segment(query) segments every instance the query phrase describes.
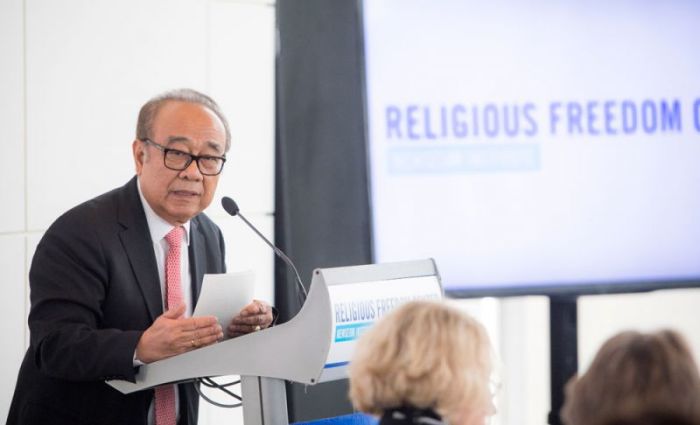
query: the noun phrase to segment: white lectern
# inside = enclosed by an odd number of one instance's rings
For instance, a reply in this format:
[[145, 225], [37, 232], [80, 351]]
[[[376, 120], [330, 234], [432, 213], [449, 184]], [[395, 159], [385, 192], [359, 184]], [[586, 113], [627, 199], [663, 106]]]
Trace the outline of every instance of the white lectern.
[[320, 269], [315, 269], [308, 297], [298, 314], [288, 322], [261, 331], [225, 341], [140, 367], [135, 383], [118, 380], [107, 381], [109, 385], [126, 394], [164, 384], [225, 375], [240, 375], [242, 380], [243, 416], [245, 425], [271, 425], [288, 424], [284, 380], [313, 385], [317, 383], [346, 378], [346, 370], [356, 339], [374, 322], [399, 304], [416, 299], [441, 299], [442, 288], [434, 260], [428, 260]]

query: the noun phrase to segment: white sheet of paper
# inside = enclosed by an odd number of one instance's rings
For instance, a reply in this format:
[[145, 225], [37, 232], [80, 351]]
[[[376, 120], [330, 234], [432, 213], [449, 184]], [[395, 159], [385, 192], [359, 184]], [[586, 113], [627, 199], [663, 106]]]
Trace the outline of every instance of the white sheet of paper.
[[206, 316], [211, 315], [216, 316], [224, 331], [224, 338], [227, 339], [226, 333], [226, 328], [231, 320], [242, 308], [253, 300], [255, 275], [252, 270], [221, 274], [205, 274], [203, 280], [201, 292], [192, 316]]

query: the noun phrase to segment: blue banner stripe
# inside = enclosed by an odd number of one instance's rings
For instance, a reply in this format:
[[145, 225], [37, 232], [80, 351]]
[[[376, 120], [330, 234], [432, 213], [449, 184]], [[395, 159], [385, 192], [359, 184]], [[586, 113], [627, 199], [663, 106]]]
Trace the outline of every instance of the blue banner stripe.
[[365, 330], [373, 324], [373, 322], [363, 322], [359, 323], [350, 324], [342, 325], [337, 325], [335, 329], [335, 335], [334, 342], [343, 342], [352, 341], [358, 338], [362, 333]]
[[324, 369], [327, 369], [340, 367], [345, 366], [350, 363], [348, 362], [350, 361], [343, 361], [345, 362], [329, 363], [324, 365]]

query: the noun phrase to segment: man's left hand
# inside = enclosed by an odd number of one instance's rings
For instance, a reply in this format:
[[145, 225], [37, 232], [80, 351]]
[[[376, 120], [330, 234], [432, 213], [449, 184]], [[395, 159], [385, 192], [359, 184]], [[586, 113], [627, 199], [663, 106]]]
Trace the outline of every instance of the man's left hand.
[[273, 315], [271, 306], [264, 302], [257, 300], [253, 300], [250, 304], [246, 305], [231, 321], [227, 329], [229, 337], [235, 337], [243, 335], [269, 327], [273, 320]]

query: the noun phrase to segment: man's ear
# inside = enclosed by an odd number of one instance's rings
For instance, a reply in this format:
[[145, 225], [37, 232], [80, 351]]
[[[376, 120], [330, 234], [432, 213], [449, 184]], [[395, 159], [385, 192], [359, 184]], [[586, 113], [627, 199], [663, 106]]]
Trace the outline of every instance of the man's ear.
[[136, 174], [140, 176], [143, 165], [146, 160], [145, 144], [140, 141], [141, 140], [135, 139], [132, 144], [132, 150], [134, 161]]

